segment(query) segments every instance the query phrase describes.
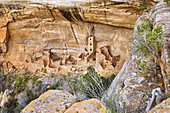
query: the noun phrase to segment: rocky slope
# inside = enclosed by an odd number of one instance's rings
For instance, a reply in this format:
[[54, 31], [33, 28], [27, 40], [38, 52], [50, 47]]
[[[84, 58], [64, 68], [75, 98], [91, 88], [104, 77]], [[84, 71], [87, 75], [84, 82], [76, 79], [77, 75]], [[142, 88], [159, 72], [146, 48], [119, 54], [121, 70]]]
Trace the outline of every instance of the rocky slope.
[[[136, 24], [134, 35], [134, 40], [131, 46], [129, 59], [126, 61], [123, 67], [112, 83], [112, 84], [105, 96], [104, 94], [103, 101], [104, 101], [112, 98], [115, 104], [115, 108], [122, 109], [124, 108], [123, 104], [127, 105], [126, 106], [126, 111], [130, 113], [131, 112], [145, 112], [149, 110], [150, 108], [156, 104], [159, 104], [162, 97], [163, 96], [162, 91], [168, 93], [169, 93], [169, 86], [170, 82], [169, 77], [170, 74], [169, 69], [170, 69], [169, 64], [169, 46], [169, 36], [170, 32], [169, 31], [170, 27], [169, 22], [170, 21], [169, 16], [170, 4], [168, 4], [164, 2], [161, 2], [154, 6], [149, 13], [139, 18]], [[137, 64], [138, 58], [136, 50], [137, 50], [137, 46], [136, 45], [140, 44], [139, 42], [140, 36], [137, 29], [137, 26], [141, 24], [142, 18], [143, 17], [148, 18], [150, 23], [154, 27], [158, 25], [162, 25], [163, 31], [163, 38], [162, 42], [161, 42], [163, 46], [160, 54], [159, 63], [161, 69], [160, 70], [160, 74], [156, 76], [151, 73], [146, 74], [146, 75], [139, 72]]]

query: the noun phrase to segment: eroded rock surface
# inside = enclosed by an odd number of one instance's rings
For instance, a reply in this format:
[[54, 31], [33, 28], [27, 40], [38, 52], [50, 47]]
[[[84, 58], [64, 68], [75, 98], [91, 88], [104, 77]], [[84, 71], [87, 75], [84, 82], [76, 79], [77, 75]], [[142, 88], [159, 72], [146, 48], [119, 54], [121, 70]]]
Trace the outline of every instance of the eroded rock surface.
[[[96, 67], [100, 74], [106, 77], [114, 73], [118, 73], [127, 59], [129, 55], [130, 40], [133, 34], [133, 28], [138, 17], [141, 13], [140, 8], [142, 3], [137, 0], [120, 1], [113, 1], [109, 0], [104, 2], [102, 1], [92, 1], [90, 2], [76, 1], [76, 4], [69, 5], [70, 2], [66, 1], [44, 1], [35, 1], [31, 0], [25, 1], [20, 1], [15, 0], [7, 2], [3, 1], [0, 5], [0, 24], [1, 40], [1, 52], [4, 53], [0, 55], [0, 62], [10, 62], [17, 69], [23, 72], [20, 73], [29, 72], [33, 73], [45, 69], [49, 72], [63, 73], [68, 72], [73, 72], [77, 73], [85, 71], [88, 66], [92, 65]], [[88, 41], [90, 37], [94, 37], [94, 42], [91, 46]], [[90, 48], [93, 47], [93, 51], [91, 54]], [[148, 2], [148, 8], [152, 5]]]
[[[136, 49], [137, 49], [135, 45], [138, 44], [139, 38], [140, 40], [137, 29], [138, 24], [141, 24], [141, 18], [138, 19], [135, 29], [134, 37], [136, 38], [133, 42], [131, 46], [130, 52], [130, 56], [123, 66], [123, 67], [114, 80], [111, 85], [107, 93], [104, 95], [103, 99], [107, 104], [107, 100], [112, 99], [115, 103], [115, 108], [121, 109], [125, 109], [125, 108], [128, 113], [135, 112], [144, 112], [148, 111], [148, 108], [154, 106], [159, 103], [162, 95], [162, 92], [169, 92], [168, 87], [170, 83], [169, 82], [169, 76], [170, 74], [168, 70], [169, 70], [169, 51], [168, 46], [169, 48], [169, 43], [168, 43], [170, 38], [169, 35], [170, 24], [169, 23], [170, 19], [169, 18], [170, 14], [169, 12], [170, 8], [168, 3], [162, 2], [154, 6], [150, 13], [142, 17], [144, 17], [149, 18], [150, 23], [154, 25], [152, 26], [154, 27], [159, 24], [162, 25], [163, 31], [163, 40], [161, 43], [164, 45], [160, 54], [162, 55], [160, 62], [161, 70], [160, 76], [155, 76], [151, 73], [146, 75], [143, 74], [138, 72], [137, 63], [138, 59]], [[126, 107], [122, 106], [123, 104], [124, 102]], [[163, 86], [166, 85], [165, 87]]]
[[43, 113], [41, 112], [48, 113], [62, 113], [76, 101], [76, 97], [75, 97], [71, 94], [65, 91], [59, 90], [50, 90], [44, 93], [37, 99], [28, 104], [22, 111], [21, 113], [28, 113], [35, 112], [39, 113], [39, 112]]
[[153, 21], [153, 25], [155, 26], [160, 24], [160, 26], [163, 22], [162, 29], [163, 27], [163, 40], [162, 44], [163, 44], [162, 52], [159, 64], [161, 68], [162, 74], [164, 79], [164, 83], [166, 92], [170, 92], [170, 22], [169, 24], [170, 20], [169, 16], [170, 14], [169, 12], [170, 8], [169, 9], [170, 5], [170, 4], [162, 3], [161, 3], [158, 5], [152, 10], [151, 11], [149, 15], [149, 18], [152, 23]]
[[7, 45], [9, 37], [8, 29], [7, 26], [7, 22], [1, 23], [0, 21], [0, 35], [1, 33], [0, 38], [0, 53], [6, 53], [7, 51], [7, 47], [8, 49]]

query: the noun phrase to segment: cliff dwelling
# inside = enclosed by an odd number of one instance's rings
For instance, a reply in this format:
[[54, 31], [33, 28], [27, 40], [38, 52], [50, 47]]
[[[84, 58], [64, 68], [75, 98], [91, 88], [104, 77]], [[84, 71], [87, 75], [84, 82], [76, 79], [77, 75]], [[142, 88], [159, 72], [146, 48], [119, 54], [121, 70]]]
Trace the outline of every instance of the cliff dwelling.
[[[93, 65], [98, 72], [99, 73], [104, 76], [109, 76], [114, 73], [115, 74], [119, 72], [125, 61], [128, 57], [129, 52], [128, 50], [130, 46], [129, 40], [133, 33], [132, 29], [135, 25], [125, 23], [125, 24], [120, 25], [105, 17], [106, 12], [111, 13], [110, 10], [105, 10], [103, 13], [103, 8], [100, 6], [101, 10], [96, 10], [94, 4], [89, 8], [87, 3], [82, 8], [74, 8], [68, 9], [64, 7], [59, 7], [55, 9], [50, 9], [40, 4], [33, 4], [29, 3], [31, 4], [19, 5], [19, 9], [12, 5], [10, 7], [5, 5], [0, 8], [0, 22], [1, 20], [0, 27], [0, 45], [1, 43], [0, 50], [1, 54], [0, 59], [0, 63], [5, 62], [9, 62], [18, 70], [22, 73], [31, 72], [29, 73], [42, 72], [42, 70], [47, 70], [47, 73], [57, 73], [66, 74], [67, 72], [76, 73], [85, 73], [88, 66]], [[134, 23], [137, 18], [133, 14], [127, 17], [129, 18], [133, 18]], [[104, 21], [106, 25], [98, 23], [98, 21], [104, 22], [102, 20], [107, 20], [108, 24]], [[116, 26], [121, 26], [126, 28], [120, 28], [112, 26], [112, 24]], [[93, 20], [95, 16], [99, 20]], [[129, 13], [125, 13], [125, 15], [129, 15]]]
[[87, 67], [91, 65], [93, 65], [98, 72], [101, 73], [109, 69], [116, 73], [116, 69], [121, 69], [116, 67], [120, 66], [119, 67], [123, 66], [123, 64], [124, 63], [120, 62], [120, 55], [116, 56], [112, 55], [112, 54], [109, 48], [111, 47], [108, 45], [100, 45], [99, 49], [98, 47], [98, 43], [96, 41], [94, 36], [91, 36], [87, 38], [87, 44], [83, 51], [80, 51], [80, 52], [76, 57], [72, 55], [66, 55], [65, 58], [58, 58], [56, 54], [55, 56], [53, 52], [52, 54], [52, 50], [45, 50], [37, 57], [36, 55], [34, 58], [29, 55], [24, 59], [26, 59], [24, 64], [26, 71], [33, 73], [46, 69], [48, 73], [52, 72], [59, 73], [63, 74], [67, 72], [76, 73], [80, 73], [85, 72]]
[[40, 113], [87, 113], [91, 112], [100, 113], [150, 113], [159, 112], [161, 113], [170, 111], [170, 23], [170, 0], [0, 0], [0, 113], [29, 113], [33, 112]]

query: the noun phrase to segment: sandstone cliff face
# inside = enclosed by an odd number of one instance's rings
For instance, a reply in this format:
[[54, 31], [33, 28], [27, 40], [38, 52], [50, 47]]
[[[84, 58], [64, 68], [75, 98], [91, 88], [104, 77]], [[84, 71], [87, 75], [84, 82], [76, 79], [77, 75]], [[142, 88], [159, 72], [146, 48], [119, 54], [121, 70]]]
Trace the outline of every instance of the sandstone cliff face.
[[[129, 59], [126, 61], [123, 67], [112, 83], [112, 84], [105, 96], [104, 94], [103, 100], [113, 99], [115, 103], [115, 108], [122, 109], [123, 109], [123, 105], [125, 102], [126, 110], [126, 111], [130, 113], [133, 112], [145, 112], [147, 111], [156, 104], [159, 104], [162, 95], [163, 95], [161, 91], [169, 92], [169, 77], [170, 73], [169, 72], [170, 67], [169, 66], [169, 33], [170, 25], [167, 23], [170, 21], [169, 16], [170, 15], [169, 10], [169, 4], [168, 4], [164, 2], [160, 2], [155, 6], [152, 9], [149, 14], [147, 14], [139, 18], [136, 24], [134, 35], [135, 40], [133, 42], [131, 46]], [[138, 23], [139, 24], [141, 24], [141, 18], [144, 17], [148, 18], [150, 22], [153, 26], [154, 28], [157, 24], [162, 25], [163, 31], [163, 41], [161, 42], [163, 45], [161, 52], [161, 57], [159, 60], [159, 64], [161, 68], [161, 71], [160, 76], [153, 76], [153, 74], [150, 74], [144, 75], [138, 72], [138, 69], [137, 64], [138, 58], [136, 50], [138, 48], [134, 45], [139, 44], [139, 41], [140, 37], [137, 30]]]
[[[170, 75], [169, 58], [169, 4], [163, 3], [158, 4], [147, 14], [144, 17], [148, 18], [152, 26], [153, 27], [159, 24], [163, 25], [163, 35], [164, 41], [161, 43], [164, 45], [161, 51], [161, 57], [159, 60], [159, 65], [161, 68], [161, 72], [160, 76], [154, 77], [149, 75], [145, 76], [138, 72], [136, 63], [138, 59], [137, 59], [135, 43], [138, 43], [138, 40], [135, 40], [130, 49], [130, 40], [133, 34], [133, 29], [135, 26], [135, 33], [134, 37], [139, 37], [136, 26], [141, 23], [141, 18], [137, 21], [139, 15], [143, 12], [139, 11], [143, 1], [139, 0], [91, 0], [89, 3], [82, 0], [27, 0], [23, 1], [17, 0], [12, 0], [8, 2], [2, 0], [0, 3], [0, 54], [1, 74], [6, 75], [13, 71], [20, 71], [20, 73], [24, 73], [28, 72], [32, 73], [39, 72], [49, 73], [51, 72], [64, 74], [68, 72], [79, 73], [83, 73], [89, 65], [93, 65], [98, 72], [103, 76], [107, 77], [114, 73], [119, 73], [113, 82], [107, 94], [102, 98], [108, 100], [113, 99], [115, 103], [115, 108], [124, 109], [124, 102], [126, 107], [126, 112], [143, 112], [147, 111], [152, 107], [159, 103], [162, 95], [162, 91], [169, 92], [169, 83], [170, 85], [169, 76]], [[149, 8], [153, 4], [152, 0], [146, 0]], [[8, 94], [2, 102], [3, 104], [8, 102]], [[45, 104], [49, 105], [52, 109], [57, 106], [50, 105], [45, 99]], [[32, 108], [37, 106], [28, 105], [27, 110], [31, 110]], [[38, 99], [38, 104], [44, 106]], [[74, 105], [71, 110], [75, 110]], [[39, 99], [44, 101], [41, 97]], [[66, 106], [64, 105], [64, 112]], [[81, 108], [80, 110], [85, 110]]]
[[[33, 73], [45, 69], [49, 72], [63, 73], [67, 71], [74, 72], [84, 71], [87, 66], [92, 65], [96, 66], [96, 69], [101, 71], [102, 75], [107, 77], [113, 73], [118, 73], [125, 61], [128, 57], [130, 44], [129, 40], [132, 36], [133, 32], [132, 29], [134, 26], [137, 19], [137, 15], [139, 14], [140, 3], [137, 1], [111, 1], [103, 2], [99, 1], [85, 2], [80, 1], [77, 3], [70, 6], [67, 3], [71, 3], [67, 1], [59, 2], [60, 1], [51, 1], [51, 2], [43, 0], [44, 1], [19, 1], [14, 1], [8, 2], [1, 2], [0, 8], [1, 14], [0, 12], [1, 53], [2, 53], [0, 57], [1, 62], [9, 62], [13, 65], [12, 69], [18, 69], [24, 72], [29, 72]], [[93, 53], [90, 53], [90, 48], [88, 52], [88, 40], [91, 36], [95, 37], [94, 42], [94, 49]], [[103, 59], [99, 59], [100, 56]], [[105, 72], [102, 70], [108, 70]], [[61, 4], [65, 2], [66, 4]]]

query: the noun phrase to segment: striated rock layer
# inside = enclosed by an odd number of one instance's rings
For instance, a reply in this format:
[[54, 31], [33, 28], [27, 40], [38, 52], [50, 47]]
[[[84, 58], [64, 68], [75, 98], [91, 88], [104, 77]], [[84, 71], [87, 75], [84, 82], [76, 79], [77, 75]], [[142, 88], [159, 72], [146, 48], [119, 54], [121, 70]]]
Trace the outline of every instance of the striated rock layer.
[[[65, 1], [61, 2], [57, 1], [45, 1], [47, 0], [37, 1], [32, 0], [26, 1], [21, 1], [13, 0], [8, 2], [2, 1], [0, 3], [0, 48], [1, 52], [0, 59], [2, 67], [2, 74], [6, 74], [9, 73], [9, 70], [16, 70], [14, 69], [22, 70], [22, 73], [27, 72], [33, 73], [38, 71], [47, 70], [47, 72], [65, 73], [68, 72], [80, 72], [84, 71], [86, 67], [90, 65], [94, 65], [99, 72], [104, 76], [108, 76], [114, 73], [118, 73], [125, 61], [129, 55], [130, 39], [133, 33], [132, 29], [135, 25], [137, 19], [137, 15], [140, 14], [139, 10], [141, 2], [137, 1], [112, 1], [108, 0], [107, 2], [96, 1], [86, 2], [81, 1], [73, 3], [69, 6], [70, 1]], [[88, 38], [93, 36], [94, 40], [93, 44], [87, 41], [91, 38]], [[89, 48], [93, 47], [93, 51]]]

